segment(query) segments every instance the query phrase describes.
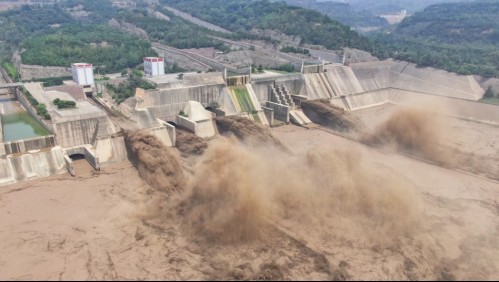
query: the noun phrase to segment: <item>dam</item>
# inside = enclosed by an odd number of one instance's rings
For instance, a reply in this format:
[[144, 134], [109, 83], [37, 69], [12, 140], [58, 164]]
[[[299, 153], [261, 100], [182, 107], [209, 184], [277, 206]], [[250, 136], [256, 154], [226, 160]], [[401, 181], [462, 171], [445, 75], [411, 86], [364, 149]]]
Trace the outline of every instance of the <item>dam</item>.
[[[119, 106], [120, 111], [136, 129], [144, 129], [158, 137], [165, 146], [176, 146], [175, 126], [192, 132], [202, 138], [208, 139], [218, 134], [214, 117], [236, 115], [250, 119], [264, 126], [277, 126], [291, 122], [305, 127], [312, 122], [301, 110], [300, 105], [303, 100], [327, 99], [330, 103], [347, 111], [358, 111], [387, 104], [410, 107], [427, 107], [431, 105], [448, 105], [439, 109], [441, 114], [486, 124], [499, 125], [499, 107], [476, 102], [484, 96], [484, 90], [475, 77], [459, 75], [431, 68], [421, 68], [406, 62], [387, 60], [351, 64], [347, 65], [327, 64], [302, 66], [300, 72], [291, 73], [267, 72], [260, 74], [243, 74], [227, 77], [227, 72], [171, 74], [147, 79], [156, 85], [156, 89], [146, 90], [138, 88], [135, 95]], [[108, 114], [113, 112], [101, 100], [87, 98], [82, 88], [76, 85], [67, 85], [45, 88], [39, 83], [24, 83], [24, 91], [17, 91], [15, 97], [6, 97], [2, 103], [2, 138], [0, 146], [0, 185], [67, 172], [75, 174], [72, 159], [85, 158], [96, 171], [102, 166], [128, 159], [123, 136]], [[40, 116], [26, 95], [37, 101], [46, 105], [48, 120]], [[60, 109], [52, 102], [55, 98], [72, 101], [77, 105], [72, 109]]]
[[[16, 89], [14, 97], [4, 98], [2, 105], [2, 136], [4, 140], [0, 143], [0, 186], [30, 179], [35, 179], [57, 174], [68, 172], [73, 175], [77, 174], [73, 166], [73, 160], [84, 158], [95, 170], [99, 170], [101, 166], [126, 159], [127, 155], [123, 137], [117, 130], [104, 110], [93, 104], [87, 98], [82, 87], [75, 85], [65, 85], [57, 87], [42, 87], [41, 83], [25, 83], [21, 89]], [[75, 108], [60, 109], [52, 100], [57, 99], [74, 102]], [[44, 105], [45, 112], [40, 113], [36, 105]]]
[[484, 96], [484, 90], [474, 76], [459, 75], [432, 68], [420, 68], [413, 64], [401, 61], [387, 60], [351, 64], [347, 66], [335, 64], [302, 66], [301, 73], [284, 74], [270, 71], [263, 74], [251, 74], [234, 78], [225, 76], [224, 73], [186, 74], [183, 79], [159, 77], [150, 80], [158, 85], [158, 89], [142, 91], [135, 98], [135, 107], [149, 111], [154, 117], [174, 123], [177, 117], [189, 101], [196, 101], [219, 115], [238, 115], [246, 117], [264, 125], [274, 125], [275, 121], [287, 123], [291, 120], [302, 125], [308, 123], [298, 110], [302, 100], [327, 99], [333, 104], [348, 111], [353, 111], [389, 103], [414, 106], [422, 102], [430, 104], [441, 103], [449, 104], [453, 112], [447, 113], [470, 119], [499, 123], [499, 116], [481, 103], [476, 102]]

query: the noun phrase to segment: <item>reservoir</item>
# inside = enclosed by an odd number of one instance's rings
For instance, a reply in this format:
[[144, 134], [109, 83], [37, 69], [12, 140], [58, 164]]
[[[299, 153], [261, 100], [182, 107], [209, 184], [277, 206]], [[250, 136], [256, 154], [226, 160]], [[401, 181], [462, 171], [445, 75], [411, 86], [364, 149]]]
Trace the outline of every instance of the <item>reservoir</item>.
[[50, 134], [35, 118], [31, 116], [15, 98], [11, 96], [1, 96], [0, 101], [0, 108], [4, 108], [1, 114], [1, 124], [3, 131], [3, 142], [7, 142], [31, 138], [48, 135]]

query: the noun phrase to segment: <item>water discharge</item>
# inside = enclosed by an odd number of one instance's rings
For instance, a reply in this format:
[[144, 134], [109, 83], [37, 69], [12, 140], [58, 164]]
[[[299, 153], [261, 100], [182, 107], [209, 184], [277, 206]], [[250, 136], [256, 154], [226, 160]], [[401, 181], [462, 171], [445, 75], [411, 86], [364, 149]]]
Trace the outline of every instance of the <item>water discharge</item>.
[[159, 139], [154, 136], [142, 131], [126, 131], [125, 134], [127, 144], [133, 156], [134, 161], [141, 177], [150, 185], [155, 189], [166, 193], [179, 192], [184, 188], [185, 182], [184, 174], [177, 158], [163, 145]]
[[441, 135], [441, 120], [439, 116], [430, 112], [414, 109], [403, 109], [395, 112], [382, 124], [372, 133], [365, 136], [363, 141], [377, 145], [388, 145], [393, 146], [398, 150], [405, 151], [411, 153], [418, 154], [423, 157], [439, 162], [444, 161], [445, 156], [439, 145], [443, 137]]
[[399, 176], [363, 164], [358, 151], [340, 151], [327, 147], [313, 149], [302, 155], [293, 155], [264, 146], [259, 147], [242, 145], [238, 142], [222, 139], [208, 149], [202, 159], [194, 169], [195, 173], [188, 184], [188, 192], [182, 208], [186, 216], [186, 225], [211, 241], [238, 242], [257, 238], [273, 222], [283, 218], [313, 222], [319, 220], [329, 220], [350, 218], [352, 223], [357, 222], [371, 227], [378, 243], [386, 238], [394, 238], [409, 231], [417, 223], [418, 199], [412, 192], [411, 184]]
[[[217, 264], [230, 264], [231, 257], [223, 255], [222, 249], [254, 247], [253, 251], [258, 257], [259, 247], [279, 239], [281, 233], [297, 242], [317, 259], [317, 269], [343, 279], [349, 278], [348, 265], [340, 261], [338, 268], [329, 261], [334, 257], [363, 258], [375, 265], [379, 256], [385, 256], [392, 262], [403, 259], [403, 269], [393, 269], [389, 272], [412, 279], [467, 277], [463, 271], [483, 278], [496, 271], [494, 264], [481, 264], [487, 266], [483, 273], [462, 268], [471, 263], [468, 259], [451, 260], [448, 251], [438, 244], [450, 244], [458, 239], [448, 238], [447, 233], [437, 230], [428, 221], [447, 220], [428, 216], [425, 211], [433, 212], [442, 206], [425, 206], [431, 197], [417, 192], [416, 184], [391, 168], [364, 158], [364, 151], [354, 145], [348, 149], [337, 149], [325, 143], [302, 151], [275, 150], [283, 145], [277, 144], [272, 134], [261, 138], [240, 132], [252, 132], [253, 126], [227, 119], [224, 124], [237, 138], [221, 137], [211, 142], [204, 154], [196, 159], [191, 170], [185, 171], [176, 156], [161, 145], [159, 141], [143, 132], [127, 133], [127, 141], [137, 159], [139, 173], [155, 190], [174, 192], [174, 199], [158, 192], [149, 194], [143, 214], [145, 220], [152, 220], [160, 225], [173, 219], [178, 222], [183, 234], [202, 249], [218, 249]], [[431, 142], [439, 143], [438, 126], [430, 116], [409, 110], [395, 115], [373, 133], [374, 139], [384, 144], [391, 144], [402, 150], [411, 150], [427, 158], [432, 154], [439, 158]], [[279, 273], [278, 277], [288, 277], [289, 265], [270, 260], [259, 266], [270, 265], [269, 275]], [[241, 277], [253, 277], [249, 271]], [[334, 250], [335, 255], [327, 254], [326, 250]], [[496, 255], [492, 251], [486, 258], [492, 258]], [[490, 241], [491, 247], [497, 242]], [[291, 249], [282, 249], [285, 253]]]

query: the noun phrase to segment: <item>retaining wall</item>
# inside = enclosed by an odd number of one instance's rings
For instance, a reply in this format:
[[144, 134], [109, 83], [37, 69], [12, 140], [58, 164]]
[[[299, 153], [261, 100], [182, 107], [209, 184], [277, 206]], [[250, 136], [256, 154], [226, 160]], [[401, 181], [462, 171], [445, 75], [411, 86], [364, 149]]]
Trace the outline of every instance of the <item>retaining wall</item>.
[[70, 158], [69, 156], [65, 155], [64, 156], [64, 162], [65, 160], [67, 171], [71, 174], [69, 175], [76, 176], [74, 167], [73, 162]]
[[89, 144], [95, 145], [97, 137], [106, 137], [113, 134], [115, 129], [108, 117], [104, 112], [97, 115], [92, 115], [88, 117], [78, 117], [82, 119], [77, 119], [57, 122], [53, 125], [57, 143], [65, 148]]
[[175, 127], [169, 124], [165, 123], [162, 125], [164, 125], [167, 131], [169, 137], [173, 147], [176, 143], [176, 131]]
[[29, 113], [42, 124], [46, 130], [54, 134], [54, 130], [52, 124], [48, 121], [44, 120], [41, 116], [38, 115], [36, 109], [32, 106], [24, 95], [17, 89], [16, 88], [15, 95], [17, 99], [28, 112]]
[[222, 98], [222, 93], [225, 86], [224, 84], [214, 84], [216, 85], [192, 86], [187, 86], [179, 88], [149, 90], [145, 92], [143, 101], [139, 103], [138, 107], [143, 108], [148, 108], [151, 113], [157, 118], [175, 122], [176, 117], [189, 101], [199, 101], [205, 108], [216, 103], [221, 104]]
[[303, 66], [302, 71], [303, 74], [318, 73], [320, 73], [324, 71], [324, 65], [320, 64], [322, 65], [315, 65]]
[[55, 135], [48, 135], [50, 136], [45, 136], [27, 139], [8, 142], [0, 144], [1, 147], [3, 145], [6, 154], [14, 154], [25, 153], [29, 151], [43, 149], [56, 146], [55, 139]]
[[165, 123], [160, 126], [152, 128], [144, 129], [147, 132], [155, 136], [160, 140], [163, 145], [168, 147], [172, 147], [174, 146], [176, 141], [175, 138], [175, 132], [173, 132], [173, 137], [171, 134], [171, 129], [172, 127], [174, 131], [176, 127], [174, 127]]
[[268, 121], [270, 126], [272, 126], [274, 123], [274, 110], [263, 106], [261, 107], [264, 112], [265, 115]]
[[10, 155], [0, 158], [0, 185], [7, 185], [21, 181], [41, 178], [50, 176], [56, 174], [66, 173], [66, 164], [64, 160], [63, 152], [61, 147], [57, 146], [49, 150], [44, 150], [32, 153], [17, 155]]
[[176, 117], [176, 124], [181, 127], [193, 133], [197, 132], [196, 131], [196, 123], [193, 121], [192, 121], [185, 117], [178, 115]]
[[289, 123], [289, 114], [290, 110], [289, 106], [287, 106], [268, 101], [266, 103], [266, 107], [272, 109], [274, 112], [274, 118], [280, 121], [287, 123]]
[[100, 167], [117, 162], [127, 160], [128, 155], [127, 154], [124, 137], [122, 134], [115, 134], [117, 135], [102, 138], [98, 138], [96, 143], [95, 150], [95, 154], [98, 158]]
[[177, 125], [189, 131], [202, 138], [208, 138], [212, 137], [216, 134], [215, 127], [213, 120], [210, 119], [197, 122], [192, 121], [185, 117], [179, 115], [176, 117], [177, 123]]
[[239, 86], [247, 84], [251, 82], [251, 76], [249, 75], [241, 75], [243, 76], [239, 76], [227, 77], [226, 82], [227, 86]]
[[41, 78], [57, 77], [72, 76], [71, 68], [65, 67], [52, 67], [32, 65], [25, 65], [21, 64], [20, 69], [21, 80], [29, 80]]

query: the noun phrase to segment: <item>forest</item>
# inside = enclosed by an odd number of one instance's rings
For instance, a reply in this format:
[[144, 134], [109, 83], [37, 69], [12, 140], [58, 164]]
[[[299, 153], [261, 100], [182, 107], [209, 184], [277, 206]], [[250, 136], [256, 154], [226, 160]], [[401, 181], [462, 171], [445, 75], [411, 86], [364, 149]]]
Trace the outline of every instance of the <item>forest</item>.
[[107, 73], [118, 72], [125, 68], [130, 68], [142, 63], [143, 57], [157, 55], [151, 48], [150, 42], [138, 38], [122, 32], [103, 26], [94, 25], [86, 26], [71, 25], [59, 29], [57, 33], [33, 37], [24, 42], [23, 46], [26, 50], [22, 55], [23, 63], [34, 65], [65, 66], [69, 66], [75, 62], [87, 62], [93, 64], [97, 73]]
[[476, 74], [488, 77], [499, 77], [499, 1], [483, 0], [483, 1], [434, 5], [403, 20], [394, 30], [374, 35], [372, 38], [376, 45], [373, 53], [382, 58], [391, 57], [416, 63], [422, 66], [430, 66], [444, 69], [466, 75]]
[[123, 11], [117, 15], [117, 19], [131, 23], [146, 31], [149, 37], [153, 40], [160, 43], [177, 48], [184, 49], [193, 48], [214, 47], [222, 51], [229, 50], [223, 43], [208, 36], [208, 34], [217, 34], [183, 20], [175, 16], [167, 10], [163, 9], [158, 10], [170, 18], [170, 22], [150, 16], [148, 11], [144, 9], [136, 9], [131, 11]]
[[298, 36], [301, 38], [303, 44], [317, 44], [322, 45], [329, 49], [339, 49], [343, 47], [347, 47], [356, 48], [369, 51], [372, 48], [371, 43], [368, 39], [351, 30], [351, 28], [331, 19], [331, 18], [316, 11], [290, 6], [283, 2], [271, 2], [267, 0], [250, 1], [232, 0], [192, 0], [188, 1], [178, 0], [161, 0], [160, 2], [188, 12], [197, 17], [204, 20], [235, 32], [247, 33], [255, 29], [266, 29], [277, 30], [287, 35]]
[[355, 28], [368, 27], [384, 27], [388, 26], [388, 22], [384, 18], [377, 16], [373, 13], [367, 10], [368, 6], [361, 9], [354, 9], [351, 4], [338, 2], [310, 0], [284, 0], [288, 5], [297, 6], [318, 11], [341, 23]]
[[[157, 54], [151, 49], [151, 43], [134, 36], [102, 25], [94, 24], [107, 22], [117, 11], [111, 4], [110, 0], [67, 0], [60, 2], [56, 5], [38, 6], [23, 6], [19, 9], [10, 10], [0, 14], [0, 62], [7, 66], [15, 50], [20, 49], [26, 50], [21, 54], [23, 64], [29, 64], [51, 66], [65, 66], [69, 67], [71, 63], [83, 61], [95, 64], [97, 72], [103, 73], [116, 72], [128, 67], [133, 67], [141, 63], [144, 56], [152, 56]], [[72, 12], [76, 15], [87, 15], [85, 16], [72, 16]]]
[[[371, 35], [369, 39], [358, 34], [347, 27], [316, 11], [288, 6], [283, 2], [270, 2], [266, 0], [249, 1], [235, 0], [159, 0], [163, 3], [188, 12], [204, 20], [241, 34], [248, 33], [256, 28], [278, 30], [288, 35], [299, 35], [303, 44], [322, 45], [329, 49], [340, 49], [344, 47], [357, 48], [371, 53], [381, 59], [392, 58], [413, 62], [421, 66], [430, 66], [467, 75], [474, 74], [496, 78], [499, 74], [499, 40], [498, 29], [499, 1], [493, 0], [432, 5], [408, 18], [394, 28], [388, 26], [381, 32]], [[384, 1], [384, 5], [393, 5], [394, 1]], [[433, 0], [423, 3], [427, 5], [439, 1]]]
[[59, 6], [47, 7], [41, 7], [22, 6], [21, 8], [0, 13], [0, 41], [2, 42], [0, 45], [0, 61], [4, 62], [8, 62], [14, 52], [26, 38], [52, 33], [59, 26], [72, 23], [75, 21]]
[[[257, 0], [253, 1], [235, 0], [160, 0], [156, 10], [168, 16], [170, 20], [157, 19], [139, 1], [135, 9], [119, 9], [112, 6], [110, 0], [63, 0], [52, 6], [26, 6], [0, 13], [0, 63], [10, 69], [11, 57], [15, 50], [23, 50], [22, 59], [24, 63], [57, 66], [69, 66], [71, 62], [84, 61], [94, 64], [98, 73], [116, 72], [139, 65], [142, 57], [156, 55], [148, 41], [106, 26], [107, 21], [113, 18], [133, 24], [147, 32], [150, 40], [178, 48], [193, 48], [212, 47], [225, 52], [230, 51], [227, 46], [212, 35], [234, 39], [260, 39], [276, 44], [280, 43], [275, 39], [255, 33], [255, 29], [277, 30], [287, 35], [298, 36], [303, 44], [322, 45], [329, 49], [337, 50], [348, 47], [367, 51], [381, 59], [392, 58], [413, 62], [423, 66], [431, 66], [463, 74], [477, 74], [488, 77], [497, 77], [499, 73], [499, 1], [493, 0], [433, 5], [407, 18], [397, 26], [385, 27], [382, 31], [367, 37], [360, 35], [349, 27], [338, 22], [325, 15], [329, 13], [325, 8], [319, 11], [289, 6], [282, 1]], [[198, 26], [173, 15], [162, 3], [190, 13], [194, 16], [232, 31], [232, 34], [221, 34]], [[303, 46], [281, 46], [283, 52], [305, 53]], [[328, 7], [345, 7], [330, 2]], [[440, 0], [429, 0], [424, 3], [432, 3]], [[307, 1], [323, 5], [314, 0]], [[393, 1], [383, 1], [391, 5]]]

